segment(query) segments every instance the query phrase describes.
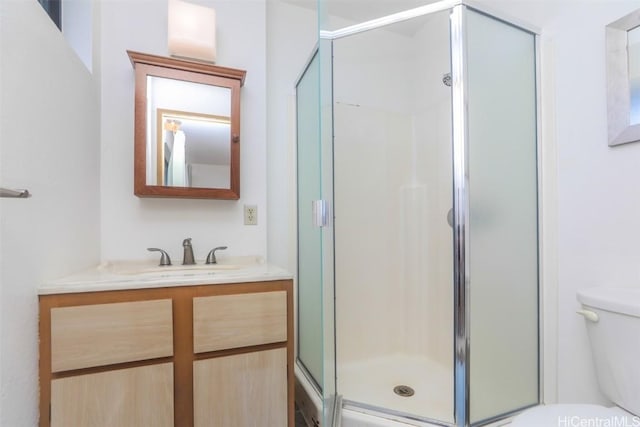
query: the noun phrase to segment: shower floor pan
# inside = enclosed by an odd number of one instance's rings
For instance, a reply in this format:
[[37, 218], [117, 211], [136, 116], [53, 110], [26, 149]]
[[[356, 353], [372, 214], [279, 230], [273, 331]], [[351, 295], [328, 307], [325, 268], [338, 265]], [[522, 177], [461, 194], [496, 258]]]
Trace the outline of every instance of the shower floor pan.
[[[453, 372], [439, 364], [422, 357], [399, 354], [377, 358], [338, 364], [338, 391], [346, 401], [376, 407], [396, 413], [402, 413], [412, 416], [453, 423]], [[396, 392], [406, 390], [404, 386], [410, 388], [414, 394]]]

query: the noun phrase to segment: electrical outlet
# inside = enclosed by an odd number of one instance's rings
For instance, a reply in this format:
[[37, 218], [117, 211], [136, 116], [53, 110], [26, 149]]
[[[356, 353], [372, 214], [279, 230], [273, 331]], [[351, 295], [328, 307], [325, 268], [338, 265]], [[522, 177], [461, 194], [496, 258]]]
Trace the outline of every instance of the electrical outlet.
[[257, 225], [258, 223], [258, 217], [257, 206], [255, 205], [244, 205], [244, 224], [247, 225]]

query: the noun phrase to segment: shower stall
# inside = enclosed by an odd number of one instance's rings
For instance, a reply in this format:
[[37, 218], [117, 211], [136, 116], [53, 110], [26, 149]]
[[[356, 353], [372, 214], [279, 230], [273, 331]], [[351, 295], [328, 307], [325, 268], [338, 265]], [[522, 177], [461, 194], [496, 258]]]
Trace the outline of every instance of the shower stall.
[[[339, 426], [342, 415], [363, 414], [382, 425], [420, 425], [476, 426], [503, 419], [540, 402], [539, 315], [537, 34], [534, 29], [456, 0], [431, 3], [354, 21], [353, 6], [341, 14], [333, 8], [351, 3], [319, 1], [319, 44], [297, 82], [298, 330], [298, 380], [319, 396], [323, 405], [320, 426]], [[387, 2], [388, 9], [407, 3]], [[350, 4], [368, 8], [363, 1]]]

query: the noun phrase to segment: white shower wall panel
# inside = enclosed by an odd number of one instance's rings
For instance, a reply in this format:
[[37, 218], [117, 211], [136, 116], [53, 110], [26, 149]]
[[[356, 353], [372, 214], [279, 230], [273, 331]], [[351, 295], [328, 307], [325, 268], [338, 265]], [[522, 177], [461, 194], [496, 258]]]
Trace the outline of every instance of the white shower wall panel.
[[[423, 355], [452, 371], [453, 325], [452, 230], [447, 221], [447, 215], [452, 204], [451, 88], [443, 83], [443, 76], [450, 72], [449, 13], [445, 11], [423, 18], [423, 24], [418, 27], [407, 42], [414, 53], [414, 66], [408, 71], [412, 88], [410, 101], [413, 131], [413, 180], [426, 188], [425, 212], [420, 224], [427, 229], [422, 243], [425, 248], [419, 259], [422, 265], [427, 265], [426, 280], [414, 284], [414, 293], [409, 295], [408, 302], [421, 311], [422, 317], [414, 315], [413, 322], [420, 322], [421, 329], [415, 326], [408, 329], [405, 350], [412, 354]], [[411, 302], [416, 297], [419, 302]], [[418, 292], [425, 294], [423, 299]]]
[[334, 41], [334, 151], [335, 186], [336, 326], [337, 364], [365, 359], [373, 354], [386, 354], [396, 351], [404, 344], [405, 314], [403, 299], [401, 229], [402, 214], [398, 209], [400, 198], [399, 188], [408, 181], [408, 157], [410, 153], [411, 129], [408, 109], [409, 89], [404, 63], [410, 60], [410, 48], [398, 49], [404, 37], [384, 31], [367, 33], [365, 37], [357, 36]]
[[419, 29], [396, 31], [391, 27], [334, 41], [334, 88], [335, 166], [337, 363], [341, 364], [399, 352], [426, 356], [450, 370], [452, 363], [452, 252], [451, 229], [445, 220], [452, 203], [450, 89], [442, 83], [442, 76], [449, 71], [448, 16], [429, 17]]
[[405, 245], [407, 261], [411, 260], [425, 270], [423, 274], [415, 275], [415, 268], [407, 262], [405, 272], [411, 280], [407, 280], [407, 307], [413, 307], [417, 314], [408, 320], [409, 325], [407, 329], [405, 351], [414, 354], [426, 355], [443, 366], [452, 367], [453, 329], [452, 230], [447, 221], [447, 215], [452, 206], [451, 148], [449, 143], [450, 137], [450, 113], [446, 103], [415, 114], [412, 121], [416, 141], [420, 142], [416, 148], [416, 156], [420, 162], [416, 181], [421, 183], [421, 199], [404, 207], [409, 215], [413, 217], [413, 224], [407, 224], [406, 236], [421, 236], [414, 251], [409, 252], [409, 246]]
[[410, 122], [407, 116], [373, 109], [337, 104], [335, 112], [335, 177], [336, 277], [336, 292], [337, 350], [339, 363], [364, 359], [373, 354], [385, 354], [396, 351], [404, 341], [403, 333], [405, 329], [404, 286], [402, 279], [403, 256], [402, 237], [399, 231], [403, 213], [398, 208], [401, 196], [398, 190], [406, 180], [407, 169], [405, 164], [410, 148]]
[[413, 88], [411, 78], [412, 70], [415, 65], [415, 53], [406, 36], [384, 29], [370, 31], [352, 36], [334, 40], [333, 45], [334, 64], [333, 74], [334, 102], [339, 103], [348, 103], [367, 106], [381, 110], [410, 114], [412, 106]]

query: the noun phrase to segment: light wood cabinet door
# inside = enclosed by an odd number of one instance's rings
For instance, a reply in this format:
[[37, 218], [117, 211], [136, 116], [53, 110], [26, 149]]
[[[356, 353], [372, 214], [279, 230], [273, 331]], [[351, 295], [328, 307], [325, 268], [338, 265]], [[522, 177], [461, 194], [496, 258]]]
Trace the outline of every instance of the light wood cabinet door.
[[174, 426], [173, 392], [173, 363], [166, 363], [155, 365], [143, 366], [61, 378], [52, 381], [51, 398], [51, 427], [81, 426], [86, 427], [138, 427], [142, 426], [167, 427]]
[[193, 304], [194, 352], [198, 353], [287, 341], [287, 295], [285, 291], [262, 292], [204, 297], [194, 298]]
[[232, 426], [253, 427], [287, 427], [288, 411], [287, 380], [287, 352], [285, 348], [267, 350], [194, 361], [194, 427], [228, 427]]
[[173, 352], [172, 300], [168, 299], [147, 301], [138, 301], [51, 308], [51, 362], [52, 372], [56, 372], [171, 356]]

